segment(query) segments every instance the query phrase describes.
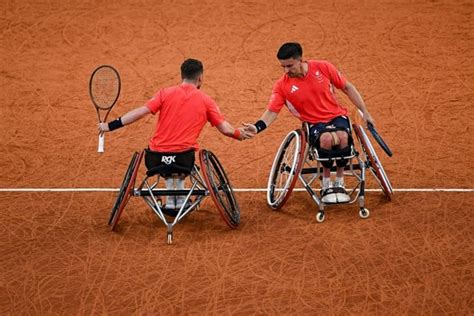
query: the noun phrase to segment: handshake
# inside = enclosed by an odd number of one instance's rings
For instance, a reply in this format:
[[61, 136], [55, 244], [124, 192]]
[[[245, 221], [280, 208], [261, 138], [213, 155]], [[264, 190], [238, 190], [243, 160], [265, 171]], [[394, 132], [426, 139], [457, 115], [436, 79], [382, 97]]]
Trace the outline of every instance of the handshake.
[[257, 127], [253, 124], [247, 123], [243, 123], [241, 127], [237, 128], [234, 133], [234, 138], [235, 138], [241, 141], [244, 140], [253, 138], [257, 133], [258, 132]]

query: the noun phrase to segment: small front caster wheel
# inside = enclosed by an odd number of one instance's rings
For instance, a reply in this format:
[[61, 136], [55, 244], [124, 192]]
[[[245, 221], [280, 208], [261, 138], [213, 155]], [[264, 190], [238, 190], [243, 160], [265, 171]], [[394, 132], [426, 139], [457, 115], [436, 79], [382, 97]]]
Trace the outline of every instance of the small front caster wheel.
[[322, 223], [325, 219], [325, 213], [323, 211], [319, 211], [316, 215], [316, 221], [320, 223]]
[[364, 219], [368, 218], [370, 214], [369, 210], [365, 208], [361, 208], [359, 211], [359, 216]]

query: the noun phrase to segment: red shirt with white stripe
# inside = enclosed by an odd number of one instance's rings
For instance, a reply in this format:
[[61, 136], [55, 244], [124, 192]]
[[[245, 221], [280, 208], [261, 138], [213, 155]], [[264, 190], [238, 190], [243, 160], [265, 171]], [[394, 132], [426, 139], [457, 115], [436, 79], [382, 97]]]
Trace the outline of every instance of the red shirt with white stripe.
[[149, 143], [149, 148], [154, 151], [165, 152], [182, 152], [192, 148], [198, 150], [199, 147], [197, 141], [201, 131], [208, 121], [214, 126], [218, 125], [225, 120], [216, 103], [207, 95], [191, 84], [184, 83], [180, 85], [161, 89], [155, 95], [155, 96], [145, 104], [153, 114], [160, 112], [154, 133]]
[[302, 121], [312, 123], [328, 122], [338, 116], [347, 115], [348, 111], [336, 100], [334, 88], [342, 89], [347, 81], [345, 77], [337, 70], [335, 66], [326, 61], [307, 60], [308, 70], [305, 76], [300, 78], [292, 78], [285, 74], [276, 82], [273, 88], [271, 98], [267, 109], [278, 114], [285, 104], [291, 113]]

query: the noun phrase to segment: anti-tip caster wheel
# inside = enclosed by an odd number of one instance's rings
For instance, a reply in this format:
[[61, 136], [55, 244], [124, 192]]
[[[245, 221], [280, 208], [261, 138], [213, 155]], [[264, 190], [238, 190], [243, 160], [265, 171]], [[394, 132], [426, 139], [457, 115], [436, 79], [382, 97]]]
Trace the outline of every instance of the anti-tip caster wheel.
[[325, 219], [325, 213], [323, 211], [319, 211], [316, 215], [316, 220], [318, 223], [322, 223]]
[[359, 211], [359, 216], [364, 219], [368, 218], [370, 214], [369, 210], [365, 208], [361, 208]]

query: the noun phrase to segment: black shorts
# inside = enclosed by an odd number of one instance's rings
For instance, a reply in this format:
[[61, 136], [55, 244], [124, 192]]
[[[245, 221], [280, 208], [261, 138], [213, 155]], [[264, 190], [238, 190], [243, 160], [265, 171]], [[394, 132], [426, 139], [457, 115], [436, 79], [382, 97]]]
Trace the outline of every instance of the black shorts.
[[319, 147], [319, 138], [322, 133], [340, 130], [346, 131], [351, 136], [350, 122], [346, 116], [339, 116], [326, 123], [318, 123], [311, 125], [310, 123], [309, 134], [309, 138], [310, 144], [314, 146]]
[[195, 150], [191, 149], [186, 151], [177, 153], [171, 152], [158, 152], [147, 149], [145, 151], [145, 164], [148, 170], [161, 166], [159, 174], [166, 177], [175, 174], [180, 174], [189, 175], [194, 167], [195, 157]]

